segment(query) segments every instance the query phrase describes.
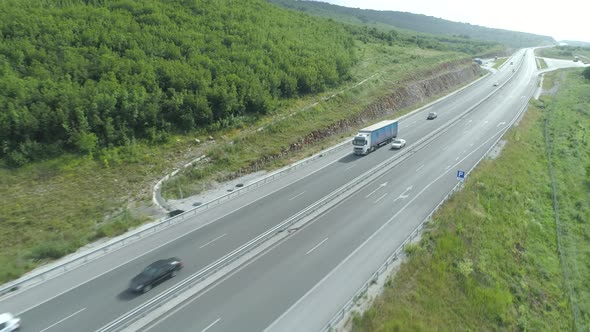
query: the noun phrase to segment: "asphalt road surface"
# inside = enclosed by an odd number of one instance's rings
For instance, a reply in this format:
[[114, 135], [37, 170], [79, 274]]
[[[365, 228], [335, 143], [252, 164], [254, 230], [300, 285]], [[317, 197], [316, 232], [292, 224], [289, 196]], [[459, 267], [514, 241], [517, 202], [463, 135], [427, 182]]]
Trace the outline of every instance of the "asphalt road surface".
[[[432, 210], [456, 183], [455, 172], [459, 169], [468, 170], [487, 150], [503, 132], [519, 110], [528, 102], [536, 83], [534, 61], [531, 50], [514, 55], [514, 65], [504, 67], [496, 73], [428, 108], [400, 120], [399, 136], [407, 140], [407, 149], [412, 149], [412, 144], [442, 127], [448, 127], [447, 131], [391, 169], [389, 173], [374, 181], [248, 264], [182, 304], [149, 328], [154, 331], [174, 330], [179, 331], [260, 331], [272, 325], [272, 329], [281, 330], [305, 326], [304, 330], [320, 329], [342, 305], [383, 261]], [[353, 156], [352, 145], [265, 186], [119, 250], [42, 284], [4, 298], [0, 302], [0, 311], [18, 312], [23, 320], [22, 331], [94, 331], [200, 270], [253, 238], [312, 204], [349, 181], [365, 174], [369, 169], [387, 159], [408, 152], [389, 150], [386, 146], [364, 157]], [[138, 295], [126, 291], [129, 280], [148, 264], [158, 259], [179, 256], [186, 265], [176, 278], [166, 281], [146, 294]], [[347, 268], [343, 261], [351, 262], [367, 248], [372, 248], [370, 254], [354, 272], [345, 274], [345, 280], [326, 281], [327, 275], [337, 279], [340, 274], [331, 271]], [[337, 290], [321, 297], [321, 304], [306, 312], [306, 301], [317, 301], [309, 290], [319, 293], [331, 285], [339, 285]], [[459, 115], [492, 93], [492, 97], [458, 121]], [[388, 228], [394, 231], [380, 247], [373, 248], [380, 234], [387, 234]], [[438, 119], [426, 121], [426, 113], [436, 110]], [[520, 70], [512, 73], [521, 60]]]
[[[456, 170], [469, 170], [496, 142], [528, 101], [536, 86], [536, 80], [532, 78], [535, 71], [533, 59], [529, 54], [518, 74], [487, 101], [456, 122], [442, 135], [423, 148], [412, 152], [412, 156], [394, 167], [386, 174], [380, 177], [260, 257], [206, 291], [197, 294], [145, 330], [154, 331], [261, 331], [267, 329], [281, 331], [309, 331], [321, 329], [344, 302], [332, 303], [331, 299], [341, 297], [341, 293], [348, 293], [348, 299], [362, 285], [384, 260], [420, 223], [457, 183]], [[428, 110], [402, 121], [403, 133], [409, 133], [422, 130], [422, 136], [433, 130], [432, 126], [444, 126], [473, 103], [469, 96], [460, 96], [448, 107], [434, 106], [440, 116], [434, 121], [425, 121]], [[363, 255], [363, 266], [353, 265], [362, 277], [358, 278], [347, 273], [340, 273], [329, 281], [321, 281], [345, 260], [350, 260], [350, 255]], [[305, 294], [315, 287], [330, 287], [330, 283], [341, 285], [314, 305], [305, 305]], [[384, 159], [391, 156], [392, 152], [382, 148], [372, 155], [375, 159]], [[346, 157], [335, 164], [350, 164]], [[292, 306], [306, 308], [304, 314]], [[499, 75], [512, 70], [508, 65]], [[381, 245], [368, 246], [374, 240]], [[489, 80], [484, 80], [481, 85], [485, 88]], [[376, 239], [381, 232], [388, 235]]]

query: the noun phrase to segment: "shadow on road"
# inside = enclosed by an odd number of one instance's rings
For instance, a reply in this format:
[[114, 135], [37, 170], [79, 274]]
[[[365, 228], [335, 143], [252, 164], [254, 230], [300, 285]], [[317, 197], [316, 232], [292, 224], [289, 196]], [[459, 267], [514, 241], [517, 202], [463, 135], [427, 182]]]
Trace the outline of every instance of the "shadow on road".
[[133, 292], [127, 289], [118, 294], [117, 297], [120, 300], [125, 301], [129, 301], [134, 299], [141, 295], [141, 293], [139, 293]]
[[352, 153], [348, 155], [347, 155], [339, 160], [339, 162], [344, 163], [348, 163], [356, 161], [357, 159], [362, 157], [363, 156], [358, 156]]

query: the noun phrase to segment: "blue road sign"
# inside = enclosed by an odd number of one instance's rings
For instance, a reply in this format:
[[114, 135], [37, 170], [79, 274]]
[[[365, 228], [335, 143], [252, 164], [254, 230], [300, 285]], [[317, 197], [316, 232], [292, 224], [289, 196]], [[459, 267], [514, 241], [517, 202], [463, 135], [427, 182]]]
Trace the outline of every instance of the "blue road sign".
[[462, 182], [464, 181], [465, 177], [465, 172], [460, 170], [458, 170], [457, 173], [457, 179]]

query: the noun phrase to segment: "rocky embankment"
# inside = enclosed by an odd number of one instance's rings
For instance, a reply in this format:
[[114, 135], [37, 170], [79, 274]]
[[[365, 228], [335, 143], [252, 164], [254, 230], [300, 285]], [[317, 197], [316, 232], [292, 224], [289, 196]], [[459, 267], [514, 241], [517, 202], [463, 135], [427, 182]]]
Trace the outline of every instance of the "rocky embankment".
[[[274, 160], [284, 158], [301, 149], [306, 145], [315, 143], [333, 135], [337, 135], [355, 128], [359, 128], [375, 120], [395, 113], [410, 106], [426, 102], [434, 97], [453, 90], [478, 78], [482, 73], [481, 68], [470, 60], [463, 60], [444, 64], [428, 72], [423, 72], [416, 76], [407, 78], [406, 80], [392, 83], [391, 92], [370, 104], [361, 112], [352, 117], [334, 122], [329, 126], [306, 135], [279, 153], [266, 155], [237, 172], [228, 175], [224, 181], [230, 182], [245, 174], [255, 173]], [[186, 202], [191, 201], [187, 198], [179, 200], [164, 200], [159, 193], [159, 186], [155, 186], [154, 197], [158, 198], [156, 204], [168, 210], [179, 209], [185, 209]], [[208, 198], [205, 192], [200, 195]]]
[[416, 77], [395, 83], [390, 94], [368, 105], [364, 111], [350, 118], [338, 121], [327, 127], [313, 132], [295, 142], [286, 149], [279, 153], [265, 156], [243, 169], [238, 173], [245, 174], [261, 169], [266, 164], [276, 159], [284, 157], [308, 144], [315, 143], [329, 136], [336, 135], [354, 128], [360, 127], [378, 118], [394, 114], [400, 110], [413, 105], [424, 102], [433, 97], [452, 90], [470, 82], [481, 76], [481, 68], [470, 60], [446, 63], [435, 69], [425, 73], [421, 73], [420, 78]]

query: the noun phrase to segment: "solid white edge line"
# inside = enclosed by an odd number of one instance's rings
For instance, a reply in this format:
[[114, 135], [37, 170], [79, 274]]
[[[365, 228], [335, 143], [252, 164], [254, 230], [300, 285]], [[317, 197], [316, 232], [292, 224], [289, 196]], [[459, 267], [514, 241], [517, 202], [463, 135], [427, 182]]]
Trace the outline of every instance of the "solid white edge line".
[[[202, 225], [188, 233], [183, 234], [144, 253], [144, 254], [128, 260], [121, 264], [96, 276], [53, 296], [18, 313], [17, 315], [21, 315], [35, 308], [60, 296], [76, 288], [115, 270], [128, 263], [153, 251], [179, 239], [212, 223], [244, 207], [268, 196], [321, 170], [338, 161], [339, 160], [335, 160], [306, 175], [292, 182], [250, 203], [236, 209], [206, 224]], [[486, 78], [490, 73], [488, 73], [476, 80], [436, 100], [413, 111], [396, 118], [400, 121], [418, 113], [442, 101], [447, 99]], [[124, 246], [111, 251], [111, 253], [127, 247], [128, 246]], [[83, 264], [74, 268], [71, 271], [87, 265]], [[43, 284], [44, 283], [39, 283], [32, 286], [31, 288], [33, 288]], [[61, 276], [59, 275], [48, 279], [49, 280]], [[106, 256], [102, 256], [95, 259], [99, 259]], [[411, 124], [414, 124], [418, 121], [415, 121]], [[12, 295], [16, 296], [17, 294]]]
[[[477, 80], [454, 92], [414, 111], [404, 115], [397, 119], [400, 120], [410, 116], [431, 106], [459, 92], [485, 78], [488, 74]], [[222, 281], [234, 275], [249, 265], [249, 263], [238, 268], [227, 275], [221, 278], [218, 282]], [[291, 307], [287, 311], [289, 311], [298, 303], [305, 297], [314, 289], [318, 286], [317, 284], [314, 288], [307, 293], [301, 298]], [[177, 312], [192, 302], [192, 300], [184, 304], [179, 308], [172, 310], [173, 313]], [[313, 172], [308, 175], [308, 176], [334, 163], [339, 160], [335, 160]], [[286, 315], [286, 312], [271, 324], [271, 326], [275, 324], [279, 319]], [[285, 186], [275, 190], [277, 191], [289, 185], [285, 185]], [[168, 313], [167, 317], [170, 317], [172, 314]], [[300, 179], [291, 182], [294, 183], [300, 180]], [[319, 282], [321, 282], [329, 276], [327, 276]], [[408, 204], [412, 202], [415, 198], [414, 197]], [[342, 261], [335, 269], [343, 263]], [[467, 158], [471, 153], [463, 159], [463, 160]], [[194, 298], [199, 298], [202, 294]], [[483, 146], [487, 140], [481, 145]], [[449, 147], [446, 145], [445, 149]], [[422, 190], [418, 195], [423, 192]], [[205, 292], [206, 294], [210, 289]]]
[[326, 238], [323, 240], [315, 246], [309, 250], [306, 254], [307, 255], [314, 251], [316, 249], [328, 240], [328, 238]]
[[[264, 329], [264, 332], [270, 331], [275, 325], [292, 311], [298, 304], [302, 302], [312, 293], [318, 288], [342, 266], [347, 262], [379, 233], [383, 229], [411, 204], [415, 200], [433, 184], [443, 177], [449, 171], [445, 171], [440, 176], [436, 178], [427, 185], [414, 197], [378, 229], [368, 238], [352, 252], [334, 268], [300, 298], [280, 316], [271, 323], [268, 327]], [[478, 146], [475, 149], [454, 165], [455, 166], [462, 162], [499, 134], [503, 134], [503, 130], [500, 130], [493, 135]]]
[[68, 319], [81, 312], [85, 310], [87, 308], [82, 308], [76, 312], [62, 319], [55, 323], [40, 331], [41, 332], [42, 332], [46, 331], [59, 324]]
[[[94, 280], [119, 268], [164, 246], [176, 241], [181, 238], [199, 230], [243, 208], [267, 197], [287, 187], [292, 184], [297, 182], [321, 170], [338, 161], [340, 159], [336, 159], [306, 175], [305, 177], [300, 178], [277, 189], [247, 204], [241, 206], [217, 218], [186, 233], [180, 235], [175, 238], [149, 250], [114, 267], [85, 281], [62, 292], [44, 300], [18, 313], [19, 316], [33, 309], [75, 289]], [[129, 246], [124, 246], [112, 250], [111, 253], [115, 252], [127, 247]], [[69, 271], [72, 271], [87, 265], [88, 264], [82, 264]], [[34, 285], [29, 289], [27, 291], [43, 284], [42, 282], [38, 284]], [[98, 259], [104, 258], [107, 256], [102, 256], [95, 258]], [[48, 280], [60, 277], [61, 275], [48, 279]], [[153, 235], [154, 234], [150, 234], [145, 237]]]

